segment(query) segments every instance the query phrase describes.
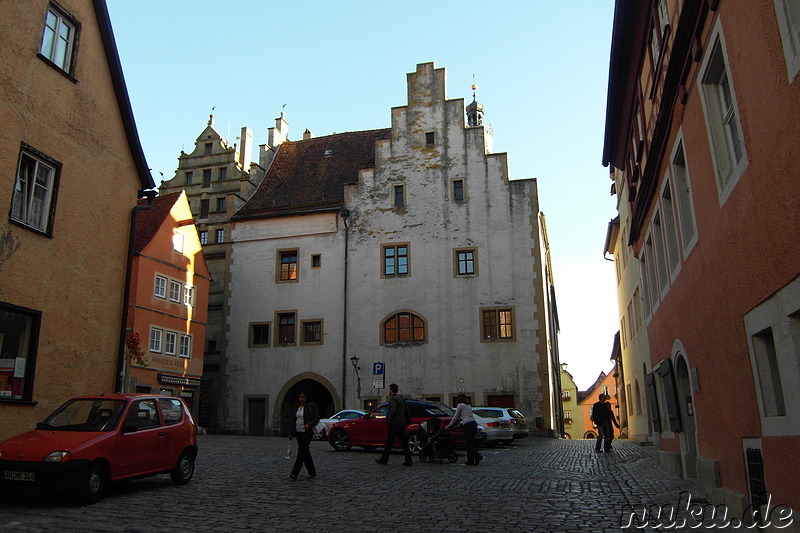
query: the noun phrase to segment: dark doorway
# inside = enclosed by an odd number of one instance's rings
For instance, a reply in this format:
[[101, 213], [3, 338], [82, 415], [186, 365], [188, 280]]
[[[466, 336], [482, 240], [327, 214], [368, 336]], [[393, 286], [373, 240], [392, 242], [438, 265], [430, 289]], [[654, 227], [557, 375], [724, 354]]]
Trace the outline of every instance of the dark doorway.
[[263, 398], [250, 398], [248, 401], [248, 435], [264, 436], [265, 432], [266, 406], [266, 400]]
[[335, 404], [330, 393], [324, 385], [312, 379], [303, 379], [292, 386], [287, 392], [281, 404], [281, 436], [288, 436], [294, 423], [295, 415], [295, 406], [297, 402], [297, 396], [300, 391], [306, 391], [310, 400], [316, 404], [319, 410], [321, 418], [326, 418], [335, 414]]
[[514, 408], [515, 406], [514, 395], [487, 395], [487, 406], [493, 407]]

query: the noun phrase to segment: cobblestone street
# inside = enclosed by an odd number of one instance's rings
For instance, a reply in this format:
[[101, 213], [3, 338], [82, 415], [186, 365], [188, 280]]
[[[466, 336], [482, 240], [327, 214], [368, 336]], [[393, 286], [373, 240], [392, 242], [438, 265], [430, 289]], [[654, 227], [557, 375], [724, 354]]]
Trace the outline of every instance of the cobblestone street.
[[[702, 498], [694, 485], [658, 469], [654, 447], [642, 447], [626, 441], [616, 441], [612, 454], [594, 454], [593, 442], [577, 440], [525, 439], [509, 447], [483, 448], [484, 461], [477, 467], [465, 467], [463, 450], [457, 464], [416, 463], [412, 468], [402, 467], [402, 455], [394, 454], [386, 467], [373, 462], [377, 454], [355, 449], [345, 453], [334, 452], [327, 442], [312, 442], [312, 452], [319, 474], [315, 480], [302, 476], [295, 482], [287, 478], [293, 461], [285, 459], [286, 439], [279, 438], [207, 435], [199, 437], [200, 452], [193, 481], [185, 486], [174, 486], [167, 475], [113, 485], [105, 499], [95, 505], [79, 506], [54, 495], [28, 495], [2, 504], [1, 532], [38, 532], [42, 531], [93, 532], [261, 531], [270, 532], [429, 532], [440, 531], [497, 532], [619, 532], [633, 510], [648, 506], [678, 506], [682, 491], [690, 491], [694, 502]], [[680, 531], [685, 529], [664, 523], [659, 530]], [[656, 531], [653, 520], [644, 530]]]

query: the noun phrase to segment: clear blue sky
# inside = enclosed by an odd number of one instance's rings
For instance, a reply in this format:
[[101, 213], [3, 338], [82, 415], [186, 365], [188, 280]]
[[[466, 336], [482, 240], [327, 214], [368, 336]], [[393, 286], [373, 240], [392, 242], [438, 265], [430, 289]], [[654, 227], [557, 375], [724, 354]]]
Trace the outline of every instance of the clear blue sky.
[[581, 388], [589, 387], [601, 370], [608, 371], [614, 333], [619, 329], [613, 263], [604, 260], [602, 253], [608, 221], [616, 215], [607, 169], [601, 165], [613, 0], [460, 2], [428, 1], [381, 2], [372, 0], [286, 2], [247, 0], [107, 0], [122, 64], [142, 144], [155, 181], [173, 178], [181, 148], [189, 149], [206, 124], [213, 106], [217, 130], [233, 143], [244, 125], [254, 130], [254, 145], [266, 143], [267, 131], [284, 104], [290, 139], [299, 139], [307, 127], [317, 135], [390, 127], [390, 108], [406, 104], [406, 73], [414, 71], [417, 63], [430, 62], [447, 69], [448, 97], [471, 101], [473, 73], [478, 87], [478, 100], [485, 105], [485, 121], [494, 127], [494, 152], [508, 152], [511, 178], [538, 178], [540, 206], [547, 219], [561, 324], [560, 353]]

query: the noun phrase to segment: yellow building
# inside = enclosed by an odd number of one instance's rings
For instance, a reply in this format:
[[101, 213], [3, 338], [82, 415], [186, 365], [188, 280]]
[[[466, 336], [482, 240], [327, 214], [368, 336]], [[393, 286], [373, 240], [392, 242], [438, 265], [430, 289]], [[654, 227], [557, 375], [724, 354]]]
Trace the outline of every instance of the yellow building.
[[566, 438], [582, 438], [584, 430], [584, 417], [582, 409], [579, 405], [578, 388], [574, 381], [573, 376], [566, 370], [567, 364], [563, 363], [561, 366], [561, 397], [564, 420], [564, 432]]
[[104, 0], [27, 1], [2, 2], [0, 41], [0, 164], [0, 205], [6, 215], [0, 221], [0, 439], [30, 428], [66, 399], [77, 394], [112, 392], [121, 385], [120, 372], [124, 358], [124, 316], [131, 213], [141, 189], [154, 187], [138, 137]]

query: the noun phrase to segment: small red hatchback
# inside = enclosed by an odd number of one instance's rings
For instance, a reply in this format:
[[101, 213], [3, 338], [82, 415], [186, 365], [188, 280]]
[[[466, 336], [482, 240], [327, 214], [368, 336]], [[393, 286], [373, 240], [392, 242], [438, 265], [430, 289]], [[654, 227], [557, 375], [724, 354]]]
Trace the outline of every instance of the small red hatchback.
[[102, 498], [109, 482], [169, 472], [175, 484], [186, 484], [192, 479], [197, 452], [196, 426], [184, 402], [178, 397], [140, 394], [113, 394], [109, 395], [75, 397], [61, 406], [33, 430], [0, 442], [0, 490], [7, 495], [30, 491], [61, 490], [76, 494], [84, 503], [93, 503]]

